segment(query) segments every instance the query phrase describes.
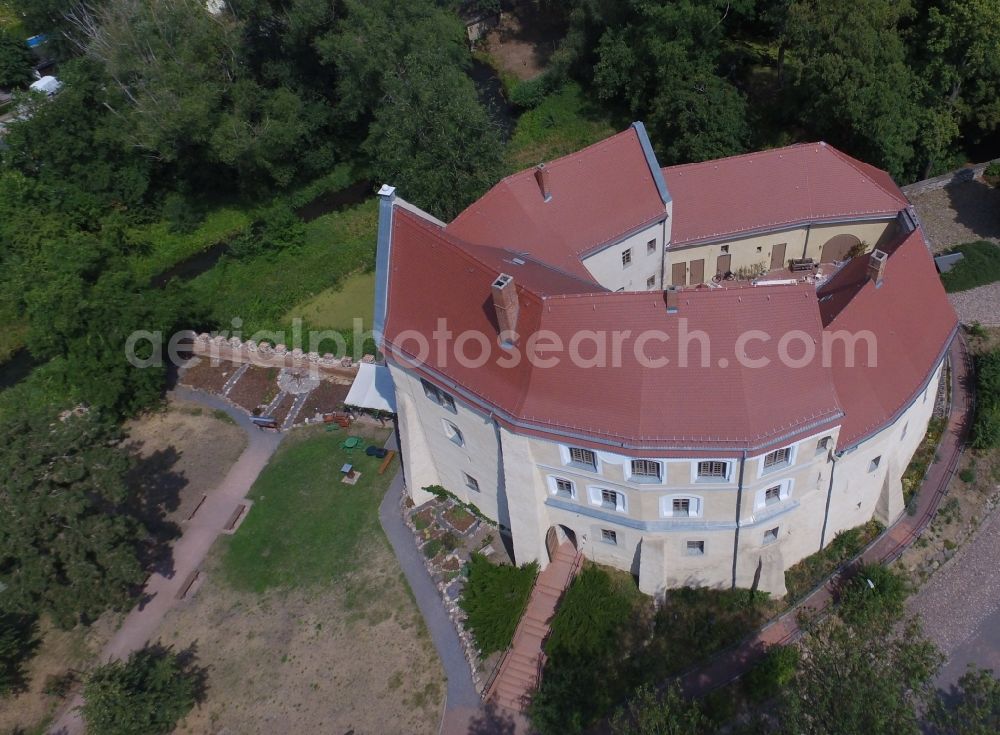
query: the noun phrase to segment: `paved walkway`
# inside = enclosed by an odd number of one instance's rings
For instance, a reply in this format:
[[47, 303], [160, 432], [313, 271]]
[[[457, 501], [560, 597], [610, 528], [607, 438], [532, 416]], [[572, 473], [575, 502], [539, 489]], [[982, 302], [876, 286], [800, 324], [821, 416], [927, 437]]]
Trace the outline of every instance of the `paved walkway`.
[[977, 532], [908, 602], [908, 609], [922, 618], [927, 636], [936, 643], [947, 657], [936, 681], [937, 686], [946, 691], [955, 684], [970, 664], [991, 669], [1000, 677], [1000, 511], [994, 511]]
[[[172, 570], [153, 573], [147, 580], [140, 604], [129, 613], [118, 630], [102, 651], [100, 659], [106, 661], [123, 658], [153, 640], [167, 612], [178, 602], [176, 596], [180, 588], [199, 567], [213, 544], [280, 443], [282, 434], [258, 430], [246, 415], [220, 398], [179, 386], [173, 393], [174, 397], [197, 403], [210, 409], [225, 411], [248, 435], [248, 446], [216, 489], [212, 491], [191, 520], [184, 523], [182, 536], [172, 544]], [[49, 730], [50, 735], [76, 735], [85, 729], [78, 708], [82, 701], [78, 696], [69, 705]]]
[[562, 595], [580, 569], [582, 556], [569, 541], [560, 544], [548, 565], [538, 576], [532, 589], [527, 606], [516, 628], [510, 648], [503, 660], [498, 674], [491, 686], [486, 699], [514, 712], [524, 712], [532, 694], [537, 687], [545, 658], [543, 646], [550, 629], [550, 624]]
[[[940, 460], [931, 465], [919, 493], [916, 512], [912, 515], [906, 513], [870, 545], [851, 566], [860, 563], [887, 563], [896, 559], [919, 535], [934, 515], [956, 470], [964, 444], [972, 409], [970, 390], [971, 366], [963, 341], [958, 336], [953, 343], [950, 351], [952, 370], [952, 404], [947, 426], [938, 449]], [[818, 612], [825, 610], [833, 601], [833, 592], [841, 575], [835, 575], [831, 580], [753, 636], [735, 647], [722, 652], [703, 666], [681, 677], [682, 688], [690, 696], [703, 696], [739, 677], [761, 658], [771, 645], [791, 643], [802, 635], [796, 619], [799, 609], [810, 608]]]
[[978, 322], [985, 326], [1000, 326], [1000, 281], [968, 290], [954, 293], [948, 293], [948, 298], [959, 317], [960, 321], [967, 324]]

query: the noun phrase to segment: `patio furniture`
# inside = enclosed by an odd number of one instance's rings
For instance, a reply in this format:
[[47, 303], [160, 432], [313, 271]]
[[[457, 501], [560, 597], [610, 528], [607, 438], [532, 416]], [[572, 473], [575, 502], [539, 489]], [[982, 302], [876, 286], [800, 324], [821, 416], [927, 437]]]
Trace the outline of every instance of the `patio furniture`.
[[379, 468], [378, 473], [380, 476], [384, 473], [392, 461], [396, 454], [395, 450], [387, 450], [386, 456]]
[[362, 444], [361, 437], [349, 436], [342, 442], [341, 447], [345, 449], [349, 452], [353, 451], [354, 449]]
[[344, 475], [349, 474], [353, 471], [353, 465], [350, 463], [346, 463], [341, 467], [341, 471]]
[[385, 449], [376, 445], [369, 445], [366, 449], [366, 455], [374, 457], [379, 459], [383, 459], [389, 451]]
[[801, 259], [791, 259], [789, 266], [791, 272], [810, 271], [816, 269], [816, 264], [812, 258], [805, 258]]

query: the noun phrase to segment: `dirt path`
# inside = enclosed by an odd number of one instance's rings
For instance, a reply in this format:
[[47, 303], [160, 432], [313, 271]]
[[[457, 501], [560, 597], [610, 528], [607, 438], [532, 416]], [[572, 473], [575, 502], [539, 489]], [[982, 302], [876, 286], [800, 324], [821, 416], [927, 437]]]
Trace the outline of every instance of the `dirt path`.
[[[126, 657], [132, 652], [141, 648], [154, 637], [166, 614], [177, 602], [176, 595], [192, 573], [198, 569], [212, 545], [280, 443], [282, 434], [258, 431], [245, 415], [239, 412], [220, 399], [181, 387], [173, 394], [178, 398], [199, 404], [211, 410], [224, 410], [248, 434], [248, 446], [218, 486], [212, 491], [191, 520], [186, 523], [182, 535], [172, 546], [172, 568], [154, 572], [148, 579], [140, 602], [126, 617], [121, 626], [102, 651], [100, 660], [107, 661]], [[66, 707], [48, 733], [57, 735], [77, 735], [85, 730], [78, 708], [82, 701], [78, 696]]]

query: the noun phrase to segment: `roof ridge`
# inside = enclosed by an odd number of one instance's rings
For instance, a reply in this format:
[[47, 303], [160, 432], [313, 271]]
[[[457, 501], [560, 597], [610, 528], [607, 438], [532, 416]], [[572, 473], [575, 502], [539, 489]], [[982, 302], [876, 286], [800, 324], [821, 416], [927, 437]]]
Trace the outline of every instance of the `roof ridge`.
[[756, 156], [768, 155], [784, 151], [812, 146], [820, 146], [831, 147], [823, 141], [806, 141], [773, 148], [769, 148], [760, 150], [747, 152], [719, 158], [707, 159], [703, 161], [692, 162], [661, 167], [662, 171], [675, 170], [729, 161]]
[[860, 174], [867, 180], [896, 201], [901, 201], [908, 205], [910, 203], [905, 199], [905, 195], [901, 198], [885, 187], [867, 172], [860, 168], [857, 164], [861, 163], [885, 174], [892, 180], [891, 174], [887, 171], [878, 167], [859, 160], [849, 155], [830, 145], [824, 146], [833, 153], [833, 154]]

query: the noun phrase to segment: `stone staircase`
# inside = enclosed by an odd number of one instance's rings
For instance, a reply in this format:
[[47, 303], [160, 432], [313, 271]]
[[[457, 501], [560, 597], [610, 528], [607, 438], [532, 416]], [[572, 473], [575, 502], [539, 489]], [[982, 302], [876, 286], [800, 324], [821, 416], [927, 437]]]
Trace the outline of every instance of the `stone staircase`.
[[530, 700], [530, 696], [537, 686], [545, 658], [543, 647], [549, 632], [549, 625], [562, 595], [582, 565], [582, 557], [570, 542], [564, 542], [557, 548], [549, 565], [538, 575], [526, 608], [513, 637], [511, 645], [501, 662], [498, 672], [484, 698], [510, 710], [523, 712]]

